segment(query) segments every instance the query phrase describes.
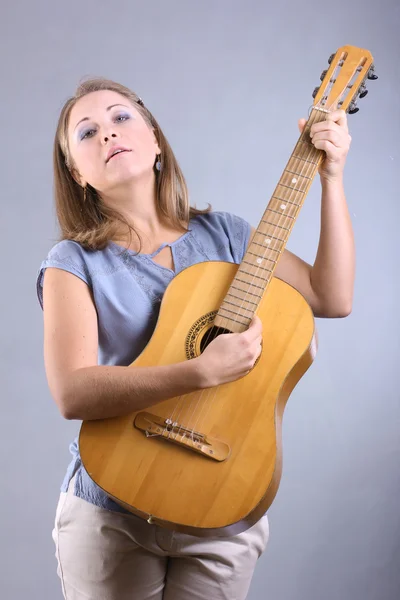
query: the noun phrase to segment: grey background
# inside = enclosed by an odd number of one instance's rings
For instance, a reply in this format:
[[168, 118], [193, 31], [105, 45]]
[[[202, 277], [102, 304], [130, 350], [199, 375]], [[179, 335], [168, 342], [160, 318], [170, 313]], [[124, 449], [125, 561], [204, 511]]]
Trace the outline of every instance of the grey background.
[[[270, 512], [270, 543], [256, 570], [248, 599], [298, 600], [333, 599], [393, 600], [400, 597], [399, 434], [399, 245], [398, 240], [399, 106], [400, 6], [397, 1], [316, 3], [285, 0], [275, 3], [249, 1], [89, 2], [24, 2], [3, 4], [0, 26], [1, 72], [0, 148], [1, 204], [1, 368], [2, 396], [1, 427], [2, 464], [0, 506], [1, 532], [0, 593], [6, 600], [61, 598], [51, 533], [59, 486], [69, 460], [68, 447], [80, 424], [62, 420], [50, 396], [45, 378], [42, 351], [42, 315], [35, 293], [36, 270], [57, 238], [52, 197], [52, 146], [58, 112], [83, 75], [105, 75], [138, 91], [161, 124], [187, 177], [193, 203], [239, 214], [256, 226], [297, 138], [297, 119], [307, 115], [313, 89], [332, 52], [345, 43], [367, 48], [374, 54], [379, 81], [369, 84], [370, 92], [358, 114], [349, 118], [353, 141], [346, 169], [346, 190], [356, 236], [358, 265], [354, 306], [351, 316], [341, 320], [317, 320], [320, 344], [317, 358], [290, 398], [284, 417], [284, 472], [279, 492]], [[287, 247], [312, 263], [318, 242], [320, 185], [316, 179]]]

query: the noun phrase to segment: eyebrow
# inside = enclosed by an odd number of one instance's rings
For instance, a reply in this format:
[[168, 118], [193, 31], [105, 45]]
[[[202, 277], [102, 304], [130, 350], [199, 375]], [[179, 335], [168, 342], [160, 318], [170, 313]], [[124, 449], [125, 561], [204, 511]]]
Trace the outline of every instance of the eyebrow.
[[[119, 104], [114, 104], [108, 107], [107, 108], [106, 110], [108, 111], [112, 109], [113, 107], [118, 106], [123, 106], [127, 108], [129, 108], [128, 106], [121, 104], [117, 103]], [[80, 123], [84, 121], [89, 120], [89, 117], [84, 117], [77, 123], [74, 129], [75, 132], [75, 130]]]

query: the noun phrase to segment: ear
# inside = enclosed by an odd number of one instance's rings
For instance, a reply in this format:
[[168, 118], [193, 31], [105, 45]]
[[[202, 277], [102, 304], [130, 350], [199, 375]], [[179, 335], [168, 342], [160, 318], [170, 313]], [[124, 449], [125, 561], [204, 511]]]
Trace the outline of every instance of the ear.
[[83, 181], [78, 172], [75, 168], [69, 168], [68, 166], [68, 170], [69, 170], [72, 177], [75, 181], [76, 183], [82, 187], [84, 187], [86, 184], [87, 183]]
[[156, 153], [159, 154], [161, 153], [161, 151], [158, 140], [157, 139], [154, 128], [152, 128], [153, 140], [155, 145]]

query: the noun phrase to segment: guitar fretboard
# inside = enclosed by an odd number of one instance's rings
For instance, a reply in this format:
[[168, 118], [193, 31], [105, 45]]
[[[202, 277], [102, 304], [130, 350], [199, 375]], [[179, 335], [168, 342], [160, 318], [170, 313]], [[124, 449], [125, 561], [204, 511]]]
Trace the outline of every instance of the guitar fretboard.
[[309, 132], [312, 124], [326, 119], [326, 112], [314, 109], [295, 147], [256, 230], [253, 237], [215, 319], [214, 325], [224, 327], [234, 332], [241, 332], [247, 329], [272, 278], [276, 267], [287, 243], [290, 234], [323, 157], [323, 152], [315, 148], [310, 139]]

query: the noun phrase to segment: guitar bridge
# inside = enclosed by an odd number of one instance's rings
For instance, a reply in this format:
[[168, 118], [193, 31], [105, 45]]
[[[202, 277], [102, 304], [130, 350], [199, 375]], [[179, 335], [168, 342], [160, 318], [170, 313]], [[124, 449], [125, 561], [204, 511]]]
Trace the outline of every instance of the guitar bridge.
[[160, 437], [169, 442], [171, 442], [220, 462], [225, 460], [230, 455], [230, 448], [228, 444], [216, 439], [185, 427], [181, 425], [177, 422], [173, 422], [169, 419], [165, 419], [147, 412], [141, 412], [136, 415], [134, 422], [134, 426], [138, 429], [144, 431], [147, 438]]

